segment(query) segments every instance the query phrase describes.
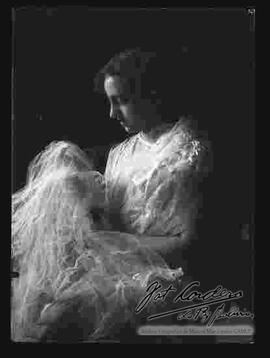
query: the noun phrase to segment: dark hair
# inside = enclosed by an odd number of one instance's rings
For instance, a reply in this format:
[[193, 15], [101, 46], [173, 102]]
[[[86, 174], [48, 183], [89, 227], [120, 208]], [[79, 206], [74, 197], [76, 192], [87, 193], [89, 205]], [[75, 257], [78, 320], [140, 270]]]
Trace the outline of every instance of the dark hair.
[[112, 57], [109, 61], [97, 74], [94, 80], [95, 92], [104, 93], [104, 82], [106, 77], [117, 75], [128, 81], [130, 89], [132, 94], [139, 94], [141, 97], [156, 100], [161, 100], [170, 111], [177, 112], [180, 99], [184, 105], [186, 88], [184, 77], [186, 77], [185, 68], [182, 57], [178, 54], [166, 51], [161, 52], [153, 51], [145, 51], [138, 47], [133, 49], [128, 49]]
[[107, 76], [113, 76], [117, 75], [124, 79], [128, 81], [132, 92], [136, 92], [136, 86], [138, 86], [146, 72], [147, 62], [152, 58], [156, 56], [154, 52], [148, 52], [142, 51], [139, 47], [134, 49], [128, 49], [112, 57], [108, 63], [100, 70], [96, 76], [94, 81], [95, 85], [95, 89], [97, 92], [104, 93], [104, 81]]

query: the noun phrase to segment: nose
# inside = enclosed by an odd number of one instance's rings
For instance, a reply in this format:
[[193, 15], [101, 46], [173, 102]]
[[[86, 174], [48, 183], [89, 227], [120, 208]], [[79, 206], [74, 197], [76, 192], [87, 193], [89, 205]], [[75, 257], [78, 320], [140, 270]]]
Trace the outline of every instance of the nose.
[[114, 104], [112, 104], [110, 108], [110, 118], [112, 119], [116, 119], [117, 117], [117, 112], [118, 110]]

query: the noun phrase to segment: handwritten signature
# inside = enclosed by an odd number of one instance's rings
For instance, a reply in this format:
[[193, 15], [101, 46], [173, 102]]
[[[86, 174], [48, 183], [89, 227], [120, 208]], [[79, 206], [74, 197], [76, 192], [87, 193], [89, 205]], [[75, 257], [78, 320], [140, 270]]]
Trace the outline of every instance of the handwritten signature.
[[[215, 320], [227, 318], [228, 319], [235, 317], [245, 317], [254, 318], [253, 314], [247, 311], [241, 312], [237, 306], [232, 306], [229, 312], [224, 312], [226, 302], [236, 300], [243, 297], [243, 291], [241, 290], [233, 292], [220, 285], [204, 293], [196, 290], [190, 290], [196, 286], [200, 286], [200, 281], [194, 281], [189, 284], [178, 294], [174, 297], [173, 301], [174, 303], [181, 302], [193, 303], [191, 305], [187, 305], [183, 307], [152, 315], [147, 318], [148, 320], [152, 320], [170, 315], [177, 314], [177, 320], [181, 320], [183, 319], [196, 321], [196, 320], [201, 319], [202, 324], [207, 322], [207, 326], [211, 326]], [[149, 285], [146, 290], [147, 294], [143, 297], [135, 308], [135, 312], [137, 314], [147, 307], [150, 302], [154, 303], [165, 300], [172, 292], [177, 292], [177, 290], [171, 283], [165, 290], [163, 287], [158, 281], [155, 281]], [[215, 304], [220, 304], [213, 313], [209, 309], [209, 307]], [[191, 302], [196, 299], [196, 300], [200, 301], [195, 303]]]

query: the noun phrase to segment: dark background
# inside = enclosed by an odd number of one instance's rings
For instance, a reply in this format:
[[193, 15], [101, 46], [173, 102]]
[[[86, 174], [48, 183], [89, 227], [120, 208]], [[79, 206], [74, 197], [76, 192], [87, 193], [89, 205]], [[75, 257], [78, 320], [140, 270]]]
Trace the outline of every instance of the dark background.
[[25, 182], [26, 170], [30, 160], [53, 140], [68, 139], [84, 149], [96, 148], [96, 166], [103, 172], [110, 145], [126, 138], [126, 134], [116, 121], [109, 120], [109, 110], [104, 97], [93, 93], [93, 79], [96, 72], [116, 53], [124, 49], [139, 46], [180, 51], [187, 61], [189, 77], [183, 83], [191, 90], [192, 114], [199, 124], [200, 129], [205, 130], [212, 143], [214, 166], [204, 186], [203, 220], [199, 222], [200, 239], [192, 243], [188, 252], [190, 264], [196, 278], [204, 280], [207, 290], [220, 283], [232, 290], [242, 289], [251, 295], [252, 288], [251, 275], [253, 268], [253, 258], [254, 163], [254, 18], [247, 9], [160, 10], [156, 9], [133, 10], [105, 9], [100, 10], [84, 7], [31, 8], [27, 7], [15, 10], [13, 54], [15, 73], [14, 89], [13, 162], [13, 190], [20, 188]]

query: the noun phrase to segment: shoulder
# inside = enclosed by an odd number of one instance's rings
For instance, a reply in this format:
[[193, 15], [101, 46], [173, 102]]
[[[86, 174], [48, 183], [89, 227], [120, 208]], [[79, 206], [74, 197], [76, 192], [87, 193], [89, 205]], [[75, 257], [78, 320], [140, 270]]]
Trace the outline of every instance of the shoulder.
[[189, 143], [197, 138], [197, 135], [195, 130], [193, 124], [191, 117], [180, 117], [177, 122], [176, 121], [170, 130], [170, 136], [174, 141], [180, 145], [183, 145]]
[[133, 136], [127, 138], [123, 141], [119, 143], [117, 143], [111, 146], [109, 153], [109, 157], [113, 157], [120, 156], [126, 151], [134, 145], [137, 138], [137, 135], [133, 135]]
[[173, 125], [168, 134], [168, 141], [170, 144], [171, 150], [178, 159], [181, 168], [184, 163], [186, 167], [192, 167], [198, 171], [209, 171], [211, 160], [211, 146], [210, 142], [205, 135], [203, 135], [197, 131], [194, 125], [193, 121], [191, 117], [182, 117]]
[[137, 136], [135, 135], [136, 136], [129, 137], [122, 142], [120, 143], [113, 144], [109, 150], [105, 172], [105, 175], [108, 179], [111, 175], [112, 170], [114, 170], [121, 159], [128, 155], [129, 150], [132, 148], [135, 143]]

